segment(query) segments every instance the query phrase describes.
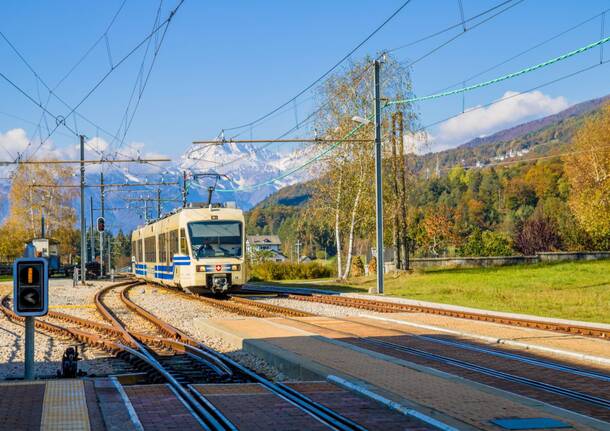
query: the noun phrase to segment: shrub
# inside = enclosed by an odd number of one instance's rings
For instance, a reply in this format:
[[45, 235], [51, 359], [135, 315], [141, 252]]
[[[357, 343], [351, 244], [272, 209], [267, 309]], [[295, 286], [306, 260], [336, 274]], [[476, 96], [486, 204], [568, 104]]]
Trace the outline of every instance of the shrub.
[[377, 261], [375, 256], [372, 256], [368, 264], [369, 275], [370, 274], [372, 274], [376, 273], [377, 269]]
[[264, 280], [268, 281], [275, 280], [308, 279], [331, 277], [334, 274], [331, 268], [318, 262], [297, 263], [287, 262], [279, 262], [265, 261], [252, 266], [250, 275], [252, 280]]
[[356, 277], [363, 276], [365, 272], [364, 264], [362, 259], [361, 256], [354, 256], [352, 261], [351, 268], [351, 276]]

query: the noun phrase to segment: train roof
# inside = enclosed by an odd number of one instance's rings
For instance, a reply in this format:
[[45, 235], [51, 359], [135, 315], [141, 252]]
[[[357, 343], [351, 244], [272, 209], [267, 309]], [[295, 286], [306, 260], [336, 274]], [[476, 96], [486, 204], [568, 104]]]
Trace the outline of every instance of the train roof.
[[166, 214], [159, 218], [148, 220], [145, 224], [137, 226], [134, 231], [138, 230], [157, 222], [162, 221], [176, 215], [190, 215], [196, 213], [210, 215], [222, 213], [224, 217], [228, 216], [232, 216], [239, 220], [243, 219], [243, 210], [235, 207], [229, 207], [217, 204], [209, 206], [205, 204], [193, 203], [184, 208], [178, 208]]

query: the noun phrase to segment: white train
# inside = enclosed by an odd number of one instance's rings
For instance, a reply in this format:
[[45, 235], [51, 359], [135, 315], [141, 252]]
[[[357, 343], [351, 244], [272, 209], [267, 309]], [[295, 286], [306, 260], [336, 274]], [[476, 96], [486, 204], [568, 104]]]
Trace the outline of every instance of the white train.
[[239, 289], [247, 280], [245, 258], [245, 227], [243, 211], [235, 208], [217, 207], [208, 206], [199, 208], [191, 207], [184, 208], [136, 229], [132, 234], [132, 258], [134, 275], [138, 278], [170, 286], [175, 286], [194, 293], [210, 292], [221, 293]]

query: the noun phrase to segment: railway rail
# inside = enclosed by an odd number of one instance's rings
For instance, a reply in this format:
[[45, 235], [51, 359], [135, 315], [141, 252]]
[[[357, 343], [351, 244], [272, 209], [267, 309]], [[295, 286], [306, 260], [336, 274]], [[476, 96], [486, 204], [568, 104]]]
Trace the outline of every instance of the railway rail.
[[[235, 425], [217, 409], [212, 406], [192, 385], [198, 381], [215, 382], [222, 381], [226, 383], [257, 382], [277, 396], [285, 400], [325, 424], [331, 429], [344, 431], [365, 430], [365, 428], [342, 415], [312, 400], [307, 396], [281, 384], [277, 384], [243, 366], [229, 357], [206, 346], [181, 331], [158, 318], [129, 299], [128, 290], [142, 283], [129, 281], [108, 286], [97, 292], [94, 299], [97, 310], [110, 324], [98, 322], [51, 310], [45, 319], [36, 319], [36, 327], [43, 331], [73, 338], [84, 343], [123, 357], [154, 376], [151, 381], [166, 381], [191, 408], [208, 430], [236, 430]], [[156, 334], [149, 329], [144, 331], [130, 329], [120, 317], [121, 310], [117, 310], [116, 303], [109, 307], [106, 296], [113, 294], [112, 290], [120, 288], [119, 299], [129, 311], [156, 328]], [[8, 295], [0, 300], [0, 309], [9, 319], [19, 322], [23, 320], [12, 311], [8, 303]], [[262, 309], [240, 304], [243, 312], [259, 313]]]
[[545, 320], [510, 317], [489, 313], [480, 313], [462, 310], [453, 310], [445, 308], [392, 302], [332, 295], [303, 295], [286, 292], [284, 296], [288, 298], [301, 301], [314, 302], [386, 313], [405, 312], [412, 312], [432, 314], [509, 325], [585, 336], [610, 339], [610, 329]]
[[[355, 340], [364, 347], [408, 355], [411, 360], [416, 358], [420, 363], [454, 373], [459, 369], [458, 374], [486, 383], [495, 382], [506, 389], [539, 399], [565, 407], [574, 402], [580, 403], [574, 408], [584, 414], [604, 420], [610, 419], [610, 401], [603, 393], [603, 388], [589, 393], [578, 385], [585, 380], [592, 384], [606, 385], [610, 380], [610, 375], [601, 372], [579, 368], [531, 356], [527, 356], [464, 342], [454, 341], [427, 335], [401, 334], [417, 339], [420, 345], [413, 347], [387, 340], [387, 337], [364, 337], [332, 327], [332, 331], [341, 333], [344, 339], [351, 343]], [[259, 317], [272, 317], [267, 314], [278, 315], [296, 322], [301, 325], [309, 325], [324, 329], [328, 328], [317, 325], [310, 319], [298, 319], [298, 317], [309, 317], [315, 314], [307, 313], [302, 316], [295, 310], [233, 295], [224, 300], [190, 295], [171, 289], [176, 294], [200, 301], [212, 306], [219, 306], [226, 310]], [[402, 304], [375, 301], [369, 309], [380, 310], [404, 311]], [[561, 377], [567, 386], [552, 381], [549, 377], [549, 372], [557, 372], [557, 377]], [[547, 371], [546, 379], [536, 376], [535, 369], [543, 369]], [[370, 306], [369, 301], [356, 299], [356, 304], [361, 308]], [[275, 313], [257, 312], [273, 306]], [[581, 379], [570, 383], [570, 376]], [[346, 323], [354, 323], [344, 319], [333, 318]], [[503, 362], [503, 366], [497, 366], [494, 362]], [[472, 358], [464, 361], [463, 356]], [[524, 372], [522, 367], [530, 367]], [[388, 330], [380, 326], [379, 330]], [[350, 302], [341, 301], [342, 305]]]

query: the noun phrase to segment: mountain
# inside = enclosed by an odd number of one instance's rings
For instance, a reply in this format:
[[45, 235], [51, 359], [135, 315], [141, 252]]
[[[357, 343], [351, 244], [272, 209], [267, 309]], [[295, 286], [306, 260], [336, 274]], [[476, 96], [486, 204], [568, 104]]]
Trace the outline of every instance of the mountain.
[[610, 94], [601, 98], [594, 99], [574, 105], [556, 114], [551, 115], [506, 129], [500, 131], [485, 137], [476, 138], [459, 146], [458, 148], [471, 148], [495, 142], [508, 141], [521, 138], [528, 134], [549, 126], [557, 124], [570, 118], [580, 116], [598, 108], [603, 104], [610, 101]]

